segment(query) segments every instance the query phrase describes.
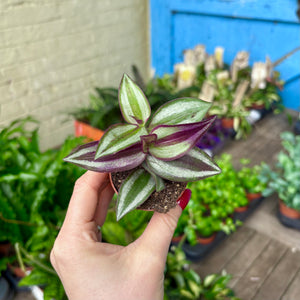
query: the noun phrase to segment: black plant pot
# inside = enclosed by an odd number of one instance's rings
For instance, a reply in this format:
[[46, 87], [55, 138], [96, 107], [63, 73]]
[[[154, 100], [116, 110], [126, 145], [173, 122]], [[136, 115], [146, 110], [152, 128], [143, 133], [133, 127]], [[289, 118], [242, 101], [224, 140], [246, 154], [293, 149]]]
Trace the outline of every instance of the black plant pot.
[[0, 275], [0, 300], [9, 300], [13, 299], [14, 294], [14, 290], [12, 289], [7, 281], [4, 277]]

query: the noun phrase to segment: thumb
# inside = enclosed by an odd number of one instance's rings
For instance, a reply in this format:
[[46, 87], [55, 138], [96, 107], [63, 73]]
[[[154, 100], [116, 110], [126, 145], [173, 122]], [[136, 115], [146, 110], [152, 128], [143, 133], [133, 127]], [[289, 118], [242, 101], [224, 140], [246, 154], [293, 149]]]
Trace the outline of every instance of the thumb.
[[152, 217], [147, 227], [142, 235], [139, 240], [141, 246], [147, 251], [151, 251], [152, 254], [165, 258], [169, 249], [170, 244], [179, 218], [183, 210], [188, 203], [191, 197], [191, 190], [186, 189], [181, 196], [177, 201], [177, 206], [166, 213], [161, 213], [155, 212]]

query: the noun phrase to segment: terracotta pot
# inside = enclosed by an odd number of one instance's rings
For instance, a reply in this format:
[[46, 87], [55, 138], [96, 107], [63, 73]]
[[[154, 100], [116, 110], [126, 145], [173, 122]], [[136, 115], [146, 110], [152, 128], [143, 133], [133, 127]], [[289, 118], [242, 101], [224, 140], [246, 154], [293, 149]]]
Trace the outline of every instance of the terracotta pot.
[[211, 234], [213, 235], [207, 237], [199, 236], [198, 235], [197, 240], [199, 244], [206, 245], [211, 243], [215, 240], [216, 236], [216, 233]]
[[247, 193], [246, 196], [249, 201], [249, 202], [253, 201], [262, 197], [262, 194], [260, 193]]
[[283, 201], [281, 200], [279, 200], [279, 209], [282, 215], [286, 216], [287, 217], [293, 219], [300, 219], [300, 211], [293, 209], [285, 205]]
[[173, 236], [172, 241], [174, 243], [178, 243], [182, 240], [183, 236], [184, 235], [179, 235], [181, 236]]
[[248, 210], [248, 206], [246, 205], [247, 206], [243, 206], [235, 208], [234, 211], [239, 213], [244, 212]]
[[75, 132], [75, 136], [85, 136], [90, 139], [96, 141], [100, 139], [104, 133], [105, 132], [101, 130], [93, 127], [86, 123], [76, 120], [74, 122]]
[[232, 118], [223, 118], [221, 119], [221, 123], [223, 127], [223, 128], [228, 129], [232, 129], [234, 124], [234, 119]]
[[26, 272], [28, 272], [32, 270], [32, 268], [30, 267], [26, 267], [25, 273], [24, 271], [21, 267], [12, 265], [10, 264], [8, 264], [8, 266], [11, 271], [14, 275], [15, 276], [19, 278], [22, 278], [26, 276], [27, 275]]

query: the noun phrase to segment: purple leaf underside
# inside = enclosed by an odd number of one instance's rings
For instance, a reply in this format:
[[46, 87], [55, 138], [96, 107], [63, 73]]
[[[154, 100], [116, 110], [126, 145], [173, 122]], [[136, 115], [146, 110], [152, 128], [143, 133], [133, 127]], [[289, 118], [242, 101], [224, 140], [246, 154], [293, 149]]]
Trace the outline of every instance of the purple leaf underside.
[[195, 146], [203, 136], [216, 119], [216, 116], [211, 116], [205, 120], [197, 123], [174, 125], [160, 125], [156, 127], [152, 130], [151, 134], [156, 134], [158, 137], [155, 142], [150, 145], [150, 154], [159, 159], [166, 161], [171, 161], [179, 158], [183, 156]]
[[98, 144], [98, 140], [97, 142], [92, 142], [82, 145], [78, 147], [69, 155], [63, 161], [69, 162], [84, 168], [88, 170], [99, 172], [107, 172], [126, 171], [134, 168], [141, 164], [145, 160], [146, 156], [141, 150], [141, 145], [135, 145], [119, 152], [117, 156], [115, 155], [109, 155], [98, 159], [94, 159]]

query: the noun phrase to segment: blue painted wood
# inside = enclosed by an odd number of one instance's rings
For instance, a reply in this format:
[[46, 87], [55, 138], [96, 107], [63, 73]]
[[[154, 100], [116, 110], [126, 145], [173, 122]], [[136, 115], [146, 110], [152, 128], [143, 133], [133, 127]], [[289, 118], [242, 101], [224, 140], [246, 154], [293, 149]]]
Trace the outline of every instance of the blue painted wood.
[[[300, 46], [300, 25], [296, 15], [297, 2], [293, 0], [276, 0], [272, 1], [264, 0], [201, 0], [151, 0], [150, 4], [151, 18], [151, 52], [152, 66], [155, 70], [157, 75], [161, 76], [165, 73], [172, 73], [174, 64], [183, 60], [183, 50], [191, 48], [198, 44], [205, 44], [208, 52], [212, 54], [216, 45], [225, 47], [224, 59], [226, 63], [231, 63], [237, 51], [246, 50], [250, 52], [250, 63], [257, 61], [264, 61], [267, 54], [273, 62], [294, 48]], [[281, 72], [281, 76], [287, 83], [282, 94], [286, 107], [297, 109], [300, 105], [300, 51], [283, 62], [276, 69]]]

